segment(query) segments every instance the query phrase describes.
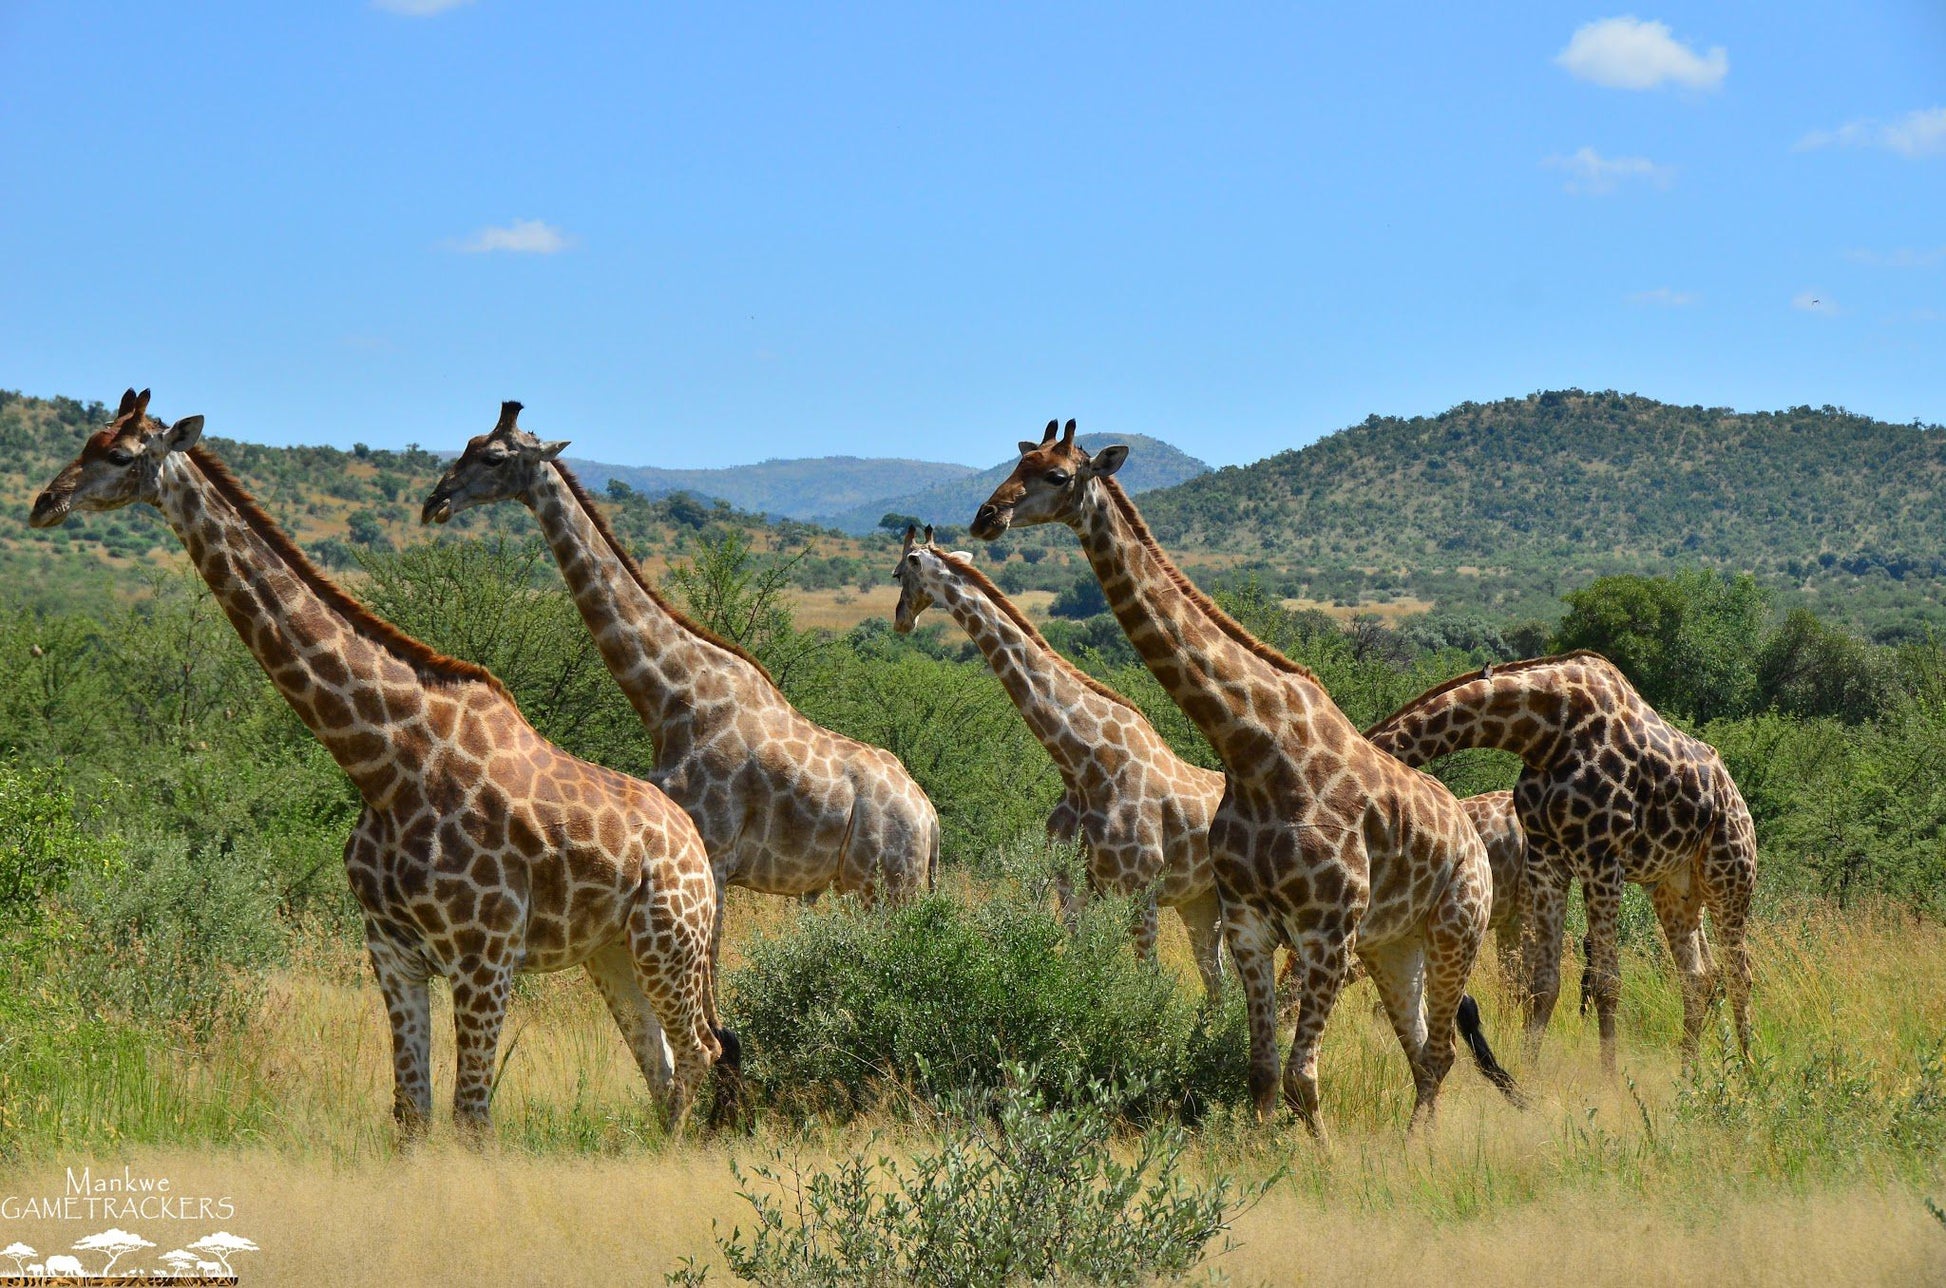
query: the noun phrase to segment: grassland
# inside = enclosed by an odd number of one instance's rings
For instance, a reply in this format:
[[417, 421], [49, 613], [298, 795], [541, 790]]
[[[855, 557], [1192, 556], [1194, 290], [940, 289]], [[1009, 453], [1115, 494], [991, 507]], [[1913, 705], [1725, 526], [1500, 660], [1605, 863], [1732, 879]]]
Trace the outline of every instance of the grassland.
[[[1487, 994], [1488, 1022], [1536, 1103], [1518, 1115], [1464, 1068], [1455, 1070], [1437, 1131], [1412, 1140], [1402, 1132], [1410, 1092], [1396, 1048], [1360, 985], [1333, 1016], [1323, 1067], [1333, 1147], [1322, 1153], [1287, 1122], [1267, 1132], [1223, 1115], [1198, 1129], [1195, 1166], [1249, 1177], [1288, 1164], [1289, 1174], [1234, 1230], [1240, 1246], [1216, 1265], [1238, 1283], [1356, 1283], [1437, 1278], [1479, 1283], [1918, 1283], [1946, 1274], [1946, 1232], [1922, 1204], [1946, 1190], [1946, 1055], [1946, 929], [1890, 911], [1794, 908], [1774, 912], [1757, 931], [1758, 1058], [1749, 1072], [1712, 1049], [1698, 1078], [1681, 1080], [1672, 1057], [1680, 1004], [1656, 954], [1643, 948], [1626, 960], [1622, 1078], [1602, 1078], [1591, 1024], [1560, 1015], [1538, 1060], [1520, 1060], [1512, 1020]], [[259, 1281], [356, 1283], [653, 1281], [681, 1255], [710, 1256], [712, 1228], [748, 1219], [727, 1164], [793, 1137], [786, 1126], [766, 1121], [753, 1137], [666, 1139], [647, 1110], [644, 1089], [593, 992], [575, 975], [530, 980], [515, 1003], [495, 1106], [499, 1139], [480, 1154], [460, 1149], [442, 1129], [416, 1154], [397, 1155], [389, 1128], [389, 1044], [380, 1006], [359, 957], [339, 939], [316, 936], [232, 1031], [145, 1063], [109, 1042], [75, 1041], [59, 1077], [1, 1092], [17, 1146], [0, 1193], [58, 1193], [81, 1166], [169, 1177], [178, 1193], [231, 1196], [233, 1229], [264, 1249], [244, 1265]], [[841, 1157], [880, 1133], [882, 1147], [901, 1153], [912, 1128], [894, 1115], [795, 1137], [809, 1158]], [[731, 963], [753, 935], [787, 933], [797, 913], [782, 901], [738, 895], [732, 913]], [[86, 1230], [59, 1222], [8, 1221], [8, 1237], [57, 1248]], [[442, 1098], [450, 1087], [451, 1039], [440, 1013], [434, 1054]], [[143, 1232], [157, 1241], [205, 1234], [199, 1223], [148, 1222]], [[1191, 988], [1184, 944], [1168, 939], [1164, 961]]]

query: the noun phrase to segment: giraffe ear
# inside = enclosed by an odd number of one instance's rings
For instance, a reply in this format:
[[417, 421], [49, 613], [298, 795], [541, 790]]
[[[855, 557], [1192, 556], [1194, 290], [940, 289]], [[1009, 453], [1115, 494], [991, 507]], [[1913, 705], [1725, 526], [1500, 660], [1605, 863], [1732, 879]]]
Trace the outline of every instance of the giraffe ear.
[[1087, 468], [1089, 473], [1094, 476], [1104, 477], [1112, 475], [1120, 469], [1128, 456], [1129, 448], [1122, 444], [1111, 444], [1103, 447], [1090, 458]]
[[955, 559], [969, 563], [973, 562], [974, 556], [972, 552], [967, 550], [957, 550], [950, 552], [950, 556]]
[[194, 445], [200, 438], [205, 418], [201, 415], [192, 415], [179, 420], [170, 427], [167, 436], [167, 450], [171, 452], [184, 451]]
[[542, 443], [539, 459], [545, 461], [551, 461], [558, 457], [570, 444], [570, 440], [558, 440]]

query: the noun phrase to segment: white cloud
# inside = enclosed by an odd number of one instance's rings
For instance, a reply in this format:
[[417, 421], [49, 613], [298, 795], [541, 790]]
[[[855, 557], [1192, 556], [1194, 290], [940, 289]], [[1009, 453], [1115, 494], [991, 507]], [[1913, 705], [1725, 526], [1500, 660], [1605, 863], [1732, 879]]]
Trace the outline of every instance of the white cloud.
[[1703, 55], [1673, 37], [1665, 23], [1624, 16], [1599, 20], [1580, 27], [1554, 61], [1575, 77], [1606, 87], [1648, 91], [1669, 82], [1691, 89], [1708, 90], [1719, 88], [1728, 73], [1728, 61], [1726, 49], [1717, 45]]
[[1673, 308], [1684, 308], [1698, 304], [1702, 298], [1699, 293], [1673, 290], [1667, 286], [1633, 293], [1627, 297], [1628, 302], [1639, 305]]
[[1911, 159], [1946, 155], [1946, 106], [1912, 111], [1890, 123], [1861, 118], [1831, 130], [1814, 131], [1802, 137], [1795, 147], [1801, 151], [1835, 146], [1880, 148]]
[[1845, 252], [1845, 258], [1857, 264], [1898, 269], [1931, 269], [1946, 264], [1946, 246], [1930, 248], [1902, 247], [1883, 252], [1866, 249], [1853, 249]]
[[1841, 311], [1837, 303], [1816, 291], [1800, 291], [1791, 301], [1793, 308], [1802, 311], [1828, 315], [1835, 315]]
[[386, 12], [409, 17], [431, 17], [468, 4], [473, 0], [371, 0], [372, 7]]
[[1647, 182], [1659, 188], [1667, 188], [1673, 180], [1674, 170], [1641, 157], [1603, 157], [1592, 148], [1584, 146], [1568, 156], [1553, 155], [1543, 159], [1542, 166], [1566, 172], [1565, 191], [1577, 195], [1610, 195], [1624, 183]]
[[551, 255], [571, 248], [575, 241], [558, 229], [540, 220], [515, 219], [508, 226], [483, 228], [468, 238], [454, 244], [453, 248], [463, 253], [482, 253], [501, 252]]

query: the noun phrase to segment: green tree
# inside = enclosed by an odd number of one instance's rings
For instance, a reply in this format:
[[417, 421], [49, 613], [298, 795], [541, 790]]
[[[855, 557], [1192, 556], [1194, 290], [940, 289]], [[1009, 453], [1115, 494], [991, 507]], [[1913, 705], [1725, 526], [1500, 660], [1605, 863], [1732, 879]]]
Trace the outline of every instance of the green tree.
[[1726, 576], [1691, 568], [1671, 577], [1614, 576], [1601, 578], [1564, 597], [1570, 608], [1555, 631], [1553, 651], [1594, 650], [1614, 663], [1656, 709], [1700, 722], [1743, 714], [1751, 710], [1758, 691], [1757, 664], [1769, 621], [1768, 596], [1749, 575]]

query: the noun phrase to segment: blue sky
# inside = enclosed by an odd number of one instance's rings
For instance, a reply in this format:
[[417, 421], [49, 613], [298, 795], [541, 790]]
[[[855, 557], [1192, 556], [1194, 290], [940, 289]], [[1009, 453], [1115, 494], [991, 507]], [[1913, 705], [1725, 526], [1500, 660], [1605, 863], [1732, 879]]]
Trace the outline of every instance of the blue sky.
[[512, 396], [536, 429], [574, 439], [577, 456], [690, 467], [835, 452], [991, 463], [1049, 416], [1164, 437], [1216, 463], [1245, 462], [1361, 419], [1572, 385], [1749, 409], [1832, 402], [1892, 420], [1946, 421], [1946, 9], [1918, 0], [1573, 6], [1406, 3], [1288, 6], [613, 6], [497, 0], [171, 6], [0, 3], [0, 386], [110, 400], [128, 383], [152, 385], [163, 414], [206, 413], [211, 432], [262, 441], [457, 447]]

